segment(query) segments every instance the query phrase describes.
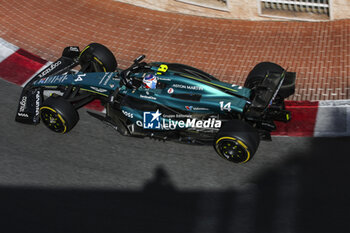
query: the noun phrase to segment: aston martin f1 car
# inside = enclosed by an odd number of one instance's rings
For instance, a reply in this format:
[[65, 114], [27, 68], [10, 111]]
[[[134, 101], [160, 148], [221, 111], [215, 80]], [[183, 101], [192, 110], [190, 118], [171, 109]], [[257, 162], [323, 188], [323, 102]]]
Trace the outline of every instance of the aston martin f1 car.
[[243, 86], [223, 82], [203, 71], [187, 65], [175, 63], [157, 62], [147, 63], [143, 61], [146, 56], [142, 55], [133, 61], [131, 66], [125, 69], [119, 69], [113, 53], [106, 46], [96, 43], [91, 43], [81, 51], [77, 46], [66, 47], [59, 59], [44, 69], [26, 84], [21, 94], [16, 117], [16, 121], [36, 125], [41, 121], [51, 130], [58, 133], [67, 133], [72, 130], [79, 120], [79, 115], [77, 110], [94, 100], [98, 99], [105, 108], [105, 113], [89, 112], [90, 115], [110, 124], [121, 134], [126, 136], [147, 137], [162, 140], [169, 140], [185, 143], [204, 145], [212, 145], [217, 153], [226, 160], [237, 163], [245, 163], [251, 159], [259, 146], [260, 140], [271, 140], [270, 132], [276, 129], [275, 121], [289, 122], [291, 118], [290, 112], [285, 109], [284, 100], [294, 93], [296, 76], [294, 72], [288, 72], [279, 65], [269, 62], [263, 62], [256, 65], [250, 72]]

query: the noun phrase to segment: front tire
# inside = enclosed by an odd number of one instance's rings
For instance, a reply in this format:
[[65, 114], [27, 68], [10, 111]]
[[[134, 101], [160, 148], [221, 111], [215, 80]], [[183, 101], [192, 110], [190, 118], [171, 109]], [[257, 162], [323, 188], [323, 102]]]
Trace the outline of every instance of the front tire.
[[108, 48], [101, 44], [97, 43], [91, 43], [83, 49], [79, 56], [79, 63], [81, 67], [81, 72], [86, 72], [84, 73], [93, 72], [114, 72], [117, 68], [117, 62], [114, 55], [113, 54]]
[[70, 131], [77, 123], [79, 119], [79, 116], [77, 111], [71, 103], [61, 97], [55, 97], [51, 96], [44, 101], [40, 109], [40, 116], [43, 123], [51, 130], [58, 133], [66, 133]]
[[258, 133], [256, 129], [255, 129], [247, 123], [240, 120], [230, 120], [232, 121], [225, 122], [219, 131], [214, 142], [214, 148], [218, 155], [223, 158], [230, 162], [237, 163], [246, 163], [252, 159], [258, 147], [260, 142], [260, 138]]

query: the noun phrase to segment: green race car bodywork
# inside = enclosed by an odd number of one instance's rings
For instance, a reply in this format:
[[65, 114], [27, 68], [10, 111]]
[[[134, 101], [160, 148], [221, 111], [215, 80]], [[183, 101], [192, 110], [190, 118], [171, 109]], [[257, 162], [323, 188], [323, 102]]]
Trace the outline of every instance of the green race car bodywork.
[[[285, 109], [284, 99], [293, 94], [295, 86], [295, 73], [285, 71], [282, 67], [274, 63], [264, 62], [255, 66], [248, 76], [244, 86], [226, 83], [194, 67], [176, 63], [157, 62], [149, 63], [141, 62], [146, 56], [139, 56], [129, 68], [122, 70], [117, 68], [117, 63], [112, 53], [102, 45], [95, 43], [89, 45], [81, 53], [78, 47], [71, 46], [64, 49], [62, 57], [42, 71], [26, 84], [20, 98], [16, 117], [16, 121], [31, 124], [37, 124], [42, 120], [47, 127], [55, 132], [66, 133], [72, 129], [79, 120], [78, 109], [96, 99], [100, 100], [105, 109], [104, 115], [88, 112], [94, 117], [110, 124], [122, 134], [127, 136], [148, 137], [163, 140], [173, 140], [184, 143], [213, 145], [218, 154], [229, 161], [238, 162], [246, 162], [251, 159], [259, 144], [260, 139], [271, 139], [270, 132], [276, 129], [275, 121], [289, 122], [291, 113]], [[156, 85], [153, 89], [145, 86], [143, 82], [148, 74], [156, 79]], [[79, 65], [79, 72], [72, 69]], [[50, 98], [45, 96], [51, 92]]]
[[[132, 89], [122, 86], [119, 90], [120, 93], [135, 99], [142, 101], [147, 101], [156, 105], [165, 106], [172, 109], [177, 110], [178, 114], [187, 111], [192, 114], [221, 114], [233, 112], [242, 113], [250, 97], [250, 89], [241, 86], [233, 85], [217, 80], [211, 80], [209, 81], [194, 75], [182, 74], [168, 69], [166, 72], [157, 75], [160, 88], [152, 89], [146, 88], [142, 85], [136, 89]], [[111, 96], [120, 86], [120, 79], [117, 72], [79, 73], [73, 74], [51, 76], [37, 80], [33, 83], [32, 87], [48, 87], [67, 86], [72, 85], [80, 87], [80, 90], [107, 97]], [[143, 118], [144, 110], [135, 108], [135, 106], [122, 105], [121, 109], [130, 119], [134, 124], [138, 121], [143, 122]], [[156, 74], [160, 66], [172, 66], [166, 63], [156, 63], [146, 72], [137, 72], [133, 74], [133, 78], [141, 80], [147, 73], [152, 72]], [[160, 115], [160, 122], [164, 118]], [[157, 110], [150, 108], [148, 111]]]

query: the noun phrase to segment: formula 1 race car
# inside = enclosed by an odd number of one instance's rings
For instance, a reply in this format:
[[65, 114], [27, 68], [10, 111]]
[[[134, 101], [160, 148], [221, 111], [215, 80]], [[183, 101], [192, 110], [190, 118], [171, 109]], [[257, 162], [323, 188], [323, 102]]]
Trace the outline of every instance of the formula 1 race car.
[[[153, 138], [163, 140], [171, 140], [183, 143], [206, 145], [213, 145], [216, 152], [223, 158], [236, 163], [245, 163], [251, 159], [259, 146], [260, 140], [271, 140], [270, 132], [276, 129], [275, 121], [288, 122], [291, 118], [290, 112], [285, 109], [284, 99], [293, 94], [295, 87], [295, 73], [286, 71], [279, 65], [269, 62], [263, 62], [256, 65], [249, 74], [243, 86], [234, 85], [222, 82], [213, 76], [193, 67], [176, 63], [155, 62], [151, 63], [142, 62], [144, 55], [138, 56], [129, 68], [122, 70], [117, 67], [117, 62], [112, 52], [102, 44], [92, 43], [80, 51], [78, 47], [71, 46], [64, 49], [62, 57], [43, 70], [27, 83], [23, 90], [20, 98], [16, 117], [16, 121], [31, 124], [38, 124], [40, 120], [52, 131], [60, 133], [67, 133], [77, 124], [79, 117], [77, 110], [95, 99], [99, 99], [106, 110], [105, 114], [89, 111], [90, 115], [110, 124], [122, 135]], [[79, 66], [79, 71], [72, 69]]]

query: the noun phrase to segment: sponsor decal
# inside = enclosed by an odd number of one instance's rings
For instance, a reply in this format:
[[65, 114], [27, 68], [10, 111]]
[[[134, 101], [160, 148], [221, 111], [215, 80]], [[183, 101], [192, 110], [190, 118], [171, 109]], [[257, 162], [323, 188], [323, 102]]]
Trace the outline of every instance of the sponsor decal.
[[114, 80], [120, 80], [119, 76], [118, 78], [118, 73], [116, 74], [111, 78]]
[[23, 96], [19, 104], [20, 104], [20, 109], [19, 110], [20, 112], [24, 112], [26, 107], [27, 100], [27, 96]]
[[108, 72], [110, 73], [105, 73], [101, 80], [100, 80], [99, 84], [101, 85], [103, 82], [103, 85], [107, 85], [107, 84], [114, 74], [113, 72]]
[[194, 119], [190, 118], [190, 117], [185, 120], [174, 120], [170, 118], [165, 118], [165, 117], [170, 115], [164, 115], [162, 119], [159, 117], [163, 114], [158, 110], [155, 112], [144, 112], [143, 125], [142, 124], [142, 122], [136, 122], [137, 125], [141, 127], [141, 125], [145, 129], [157, 129], [170, 130], [174, 130], [178, 128], [220, 128], [221, 126], [221, 121], [214, 118], [210, 118], [205, 120]]
[[171, 79], [170, 78], [158, 77], [158, 80], [165, 81], [171, 81]]
[[65, 76], [54, 76], [51, 81], [53, 83], [61, 83], [68, 79], [67, 75], [63, 75]]
[[29, 115], [25, 113], [18, 113], [17, 115], [21, 117], [24, 117], [29, 118]]
[[158, 109], [156, 112], [144, 112], [143, 121], [143, 128], [148, 129], [161, 129], [160, 118], [161, 114]]
[[44, 78], [43, 78], [38, 81], [38, 84], [44, 84], [49, 83], [53, 84], [57, 83], [61, 83], [68, 79], [68, 76], [66, 75], [59, 75], [55, 76], [51, 76]]
[[186, 106], [185, 105], [186, 110], [193, 111], [205, 111], [210, 110], [208, 108], [200, 107]]
[[204, 90], [203, 87], [189, 85], [177, 84], [176, 84], [171, 85], [175, 88], [185, 89], [189, 90], [200, 91]]
[[157, 98], [152, 96], [144, 95], [140, 95], [141, 98], [149, 99], [154, 100], [158, 99]]
[[40, 78], [46, 75], [53, 70], [62, 63], [61, 61], [57, 61], [57, 62], [52, 64], [41, 73], [39, 75]]
[[133, 118], [133, 114], [127, 111], [123, 110], [122, 109], [122, 113], [126, 116], [130, 118]]
[[38, 116], [39, 115], [40, 103], [41, 98], [40, 93], [40, 91], [37, 91], [36, 94], [36, 100], [35, 104], [36, 108], [35, 111], [36, 115], [34, 116]]
[[101, 83], [103, 82], [105, 77], [106, 77], [108, 73], [105, 73], [101, 80], [100, 80], [99, 84], [103, 84]]
[[173, 88], [169, 88], [167, 92], [169, 94], [170, 94], [174, 93], [174, 89]]
[[284, 80], [284, 76], [282, 79], [282, 81], [280, 81], [280, 82], [277, 89], [276, 90], [269, 104], [269, 107], [271, 105], [277, 94], [280, 89], [282, 84]]
[[205, 111], [210, 110], [208, 108], [200, 107], [193, 107], [193, 110], [196, 111]]
[[98, 92], [107, 92], [107, 90], [105, 89], [99, 88], [92, 86], [90, 86], [90, 88]]
[[114, 73], [109, 73], [109, 74], [103, 85], [107, 85], [107, 84], [112, 77]]

